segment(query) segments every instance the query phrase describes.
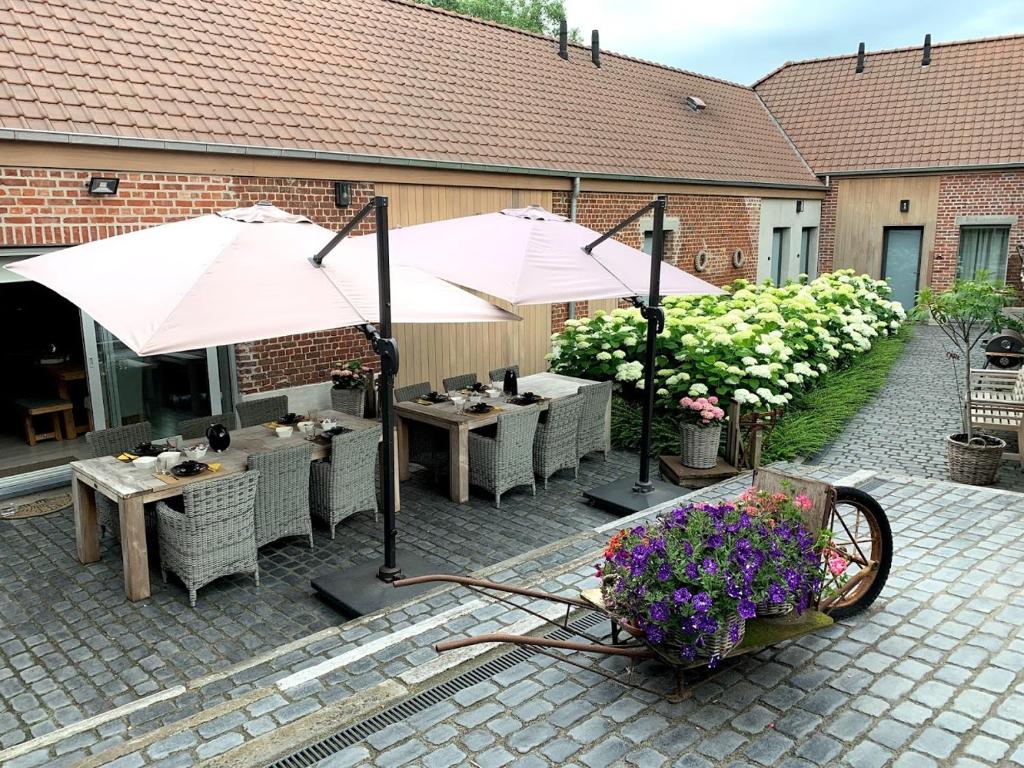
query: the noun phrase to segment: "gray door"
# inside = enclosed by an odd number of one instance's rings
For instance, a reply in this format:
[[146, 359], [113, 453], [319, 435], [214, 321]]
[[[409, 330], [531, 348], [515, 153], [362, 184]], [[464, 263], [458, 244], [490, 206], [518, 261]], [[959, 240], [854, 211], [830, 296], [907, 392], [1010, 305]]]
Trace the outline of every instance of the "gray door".
[[777, 286], [781, 286], [783, 281], [784, 276], [783, 272], [784, 256], [788, 250], [788, 240], [789, 228], [774, 228], [771, 255], [770, 276], [773, 283]]
[[898, 301], [908, 310], [914, 307], [919, 281], [923, 227], [889, 227], [884, 230], [883, 244], [882, 277], [889, 281], [893, 290], [892, 299]]

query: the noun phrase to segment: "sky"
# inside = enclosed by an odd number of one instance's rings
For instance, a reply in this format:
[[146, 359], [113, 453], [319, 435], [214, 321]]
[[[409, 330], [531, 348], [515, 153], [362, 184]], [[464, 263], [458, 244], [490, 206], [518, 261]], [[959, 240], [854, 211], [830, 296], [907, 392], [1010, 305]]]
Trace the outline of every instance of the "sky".
[[922, 44], [925, 34], [931, 32], [933, 43], [1024, 32], [1024, 0], [914, 0], [680, 0], [565, 0], [569, 27], [578, 27], [585, 42], [589, 43], [592, 29], [599, 29], [602, 48], [749, 85], [786, 61], [856, 53], [858, 43], [864, 40], [868, 51]]

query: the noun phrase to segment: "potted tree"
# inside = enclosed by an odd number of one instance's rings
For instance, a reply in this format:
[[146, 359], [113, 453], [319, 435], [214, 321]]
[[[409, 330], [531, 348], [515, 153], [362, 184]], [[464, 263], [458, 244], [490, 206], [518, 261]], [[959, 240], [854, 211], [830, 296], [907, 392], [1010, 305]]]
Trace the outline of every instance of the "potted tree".
[[[973, 281], [957, 280], [950, 289], [937, 294], [927, 287], [921, 291], [916, 311], [919, 318], [931, 318], [957, 350], [947, 353], [952, 362], [961, 409], [962, 431], [947, 437], [947, 451], [950, 480], [976, 485], [993, 484], [1001, 462], [1006, 442], [993, 436], [978, 433], [973, 430], [971, 417], [972, 393], [970, 356], [984, 335], [1007, 326], [1008, 322], [1003, 310], [1015, 302], [1015, 293], [1011, 288], [985, 279], [983, 274]], [[963, 360], [963, 372], [957, 370], [958, 360]], [[962, 384], [965, 393], [960, 397]]]

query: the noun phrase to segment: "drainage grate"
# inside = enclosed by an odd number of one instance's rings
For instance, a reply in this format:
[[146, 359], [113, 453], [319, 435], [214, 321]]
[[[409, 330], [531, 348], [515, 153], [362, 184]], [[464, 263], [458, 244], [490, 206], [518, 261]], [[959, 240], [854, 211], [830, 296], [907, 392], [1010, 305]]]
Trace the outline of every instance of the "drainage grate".
[[[271, 764], [266, 768], [307, 768], [359, 742], [391, 725], [396, 724], [445, 700], [462, 690], [485, 681], [498, 674], [511, 668], [537, 654], [538, 650], [522, 646], [405, 700], [375, 715]], [[579, 631], [589, 631], [607, 618], [598, 613], [590, 613], [569, 624], [573, 629]], [[563, 629], [557, 629], [546, 636], [555, 639], [569, 640], [574, 636], [573, 632]]]
[[876, 477], [872, 477], [862, 483], [855, 485], [858, 489], [866, 493], [869, 493], [885, 485], [886, 481], [883, 479]]

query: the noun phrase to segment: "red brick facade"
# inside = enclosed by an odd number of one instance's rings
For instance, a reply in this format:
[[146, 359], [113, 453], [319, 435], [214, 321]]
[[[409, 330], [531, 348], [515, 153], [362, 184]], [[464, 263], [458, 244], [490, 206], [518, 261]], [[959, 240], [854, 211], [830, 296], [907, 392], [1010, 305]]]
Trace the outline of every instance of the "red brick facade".
[[931, 282], [933, 287], [940, 290], [949, 286], [955, 278], [960, 234], [956, 221], [959, 216], [1017, 216], [1018, 222], [1010, 227], [1007, 281], [1021, 290], [1021, 262], [1017, 252], [1017, 245], [1024, 243], [1022, 226], [1024, 222], [1024, 172], [1017, 171], [975, 172], [943, 175], [940, 179]]
[[[93, 172], [0, 167], [0, 246], [66, 246], [120, 234], [145, 227], [266, 200], [285, 209], [305, 215], [327, 227], [342, 225], [373, 193], [373, 184], [358, 184], [353, 189], [353, 204], [344, 210], [334, 207], [332, 183], [320, 180], [119, 172], [120, 185], [116, 197], [91, 197], [85, 189], [91, 175], [110, 175], [110, 170]], [[255, 392], [325, 380], [327, 366], [334, 360], [368, 356], [369, 349], [360, 333], [352, 329], [339, 329], [236, 345], [236, 357], [240, 391]], [[372, 231], [372, 220], [358, 227], [357, 233]]]
[[834, 258], [837, 208], [838, 200], [838, 187], [833, 185], [828, 188], [825, 198], [822, 202], [819, 228], [818, 245], [818, 273], [823, 274], [834, 270]]

